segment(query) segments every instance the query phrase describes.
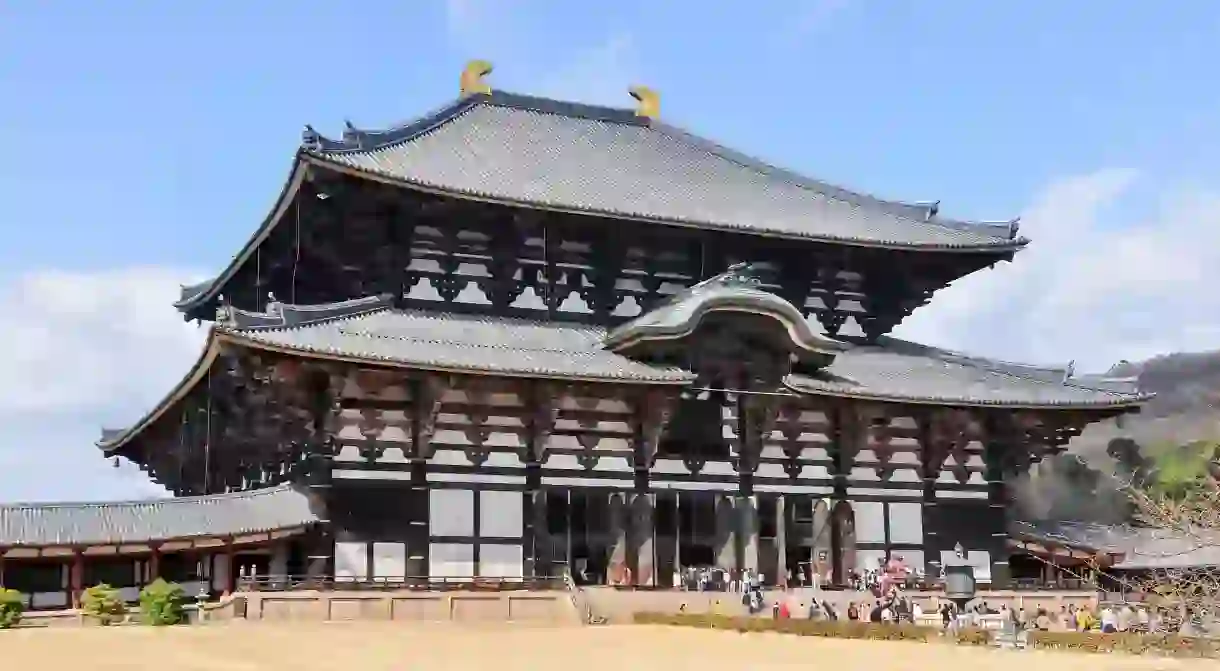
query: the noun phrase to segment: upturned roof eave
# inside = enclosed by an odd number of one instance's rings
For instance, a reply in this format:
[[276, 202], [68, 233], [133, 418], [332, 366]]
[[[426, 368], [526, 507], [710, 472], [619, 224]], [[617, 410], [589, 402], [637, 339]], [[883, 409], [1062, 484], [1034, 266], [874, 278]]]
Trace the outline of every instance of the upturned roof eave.
[[198, 291], [175, 302], [173, 306], [183, 312], [188, 312], [216, 296], [222, 288], [257, 249], [273, 230], [290, 207], [308, 172], [303, 149], [299, 149], [295, 154], [288, 176], [271, 210], [262, 223], [220, 274], [200, 286]]
[[109, 438], [97, 441], [95, 445], [107, 455], [115, 454], [147, 427], [161, 417], [167, 410], [184, 397], [206, 376], [222, 346], [218, 327], [213, 325], [210, 329], [205, 345], [200, 355], [179, 383], [173, 387], [168, 394], [138, 421]]
[[800, 395], [835, 397], [854, 400], [913, 405], [926, 405], [952, 407], [986, 408], [1002, 410], [1075, 411], [1094, 411], [1121, 410], [1125, 412], [1138, 412], [1151, 397], [1148, 393], [1119, 398], [1120, 395], [1102, 390], [1095, 390], [1099, 393], [1114, 395], [1115, 399], [1086, 402], [1039, 403], [1027, 401], [1010, 401], [1002, 400], [992, 401], [959, 397], [927, 397], [871, 393], [864, 391], [831, 390], [804, 388], [791, 383], [789, 379], [785, 379], [783, 385], [786, 389]]

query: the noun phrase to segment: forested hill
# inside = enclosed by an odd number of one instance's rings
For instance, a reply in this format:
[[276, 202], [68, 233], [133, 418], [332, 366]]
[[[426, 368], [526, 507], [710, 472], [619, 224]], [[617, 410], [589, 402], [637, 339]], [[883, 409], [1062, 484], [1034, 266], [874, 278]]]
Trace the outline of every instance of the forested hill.
[[1120, 377], [1138, 377], [1141, 390], [1156, 394], [1140, 414], [1094, 425], [1071, 443], [1067, 454], [1040, 464], [1029, 478], [1017, 483], [1018, 512], [1024, 517], [1042, 519], [1074, 519], [1110, 523], [1127, 522], [1128, 510], [1125, 496], [1117, 490], [1114, 476], [1127, 477], [1135, 465], [1146, 464], [1159, 469], [1168, 478], [1189, 477], [1203, 460], [1195, 441], [1220, 441], [1220, 351], [1201, 353], [1180, 353], [1157, 357], [1139, 363], [1123, 363], [1111, 370], [1109, 374]]

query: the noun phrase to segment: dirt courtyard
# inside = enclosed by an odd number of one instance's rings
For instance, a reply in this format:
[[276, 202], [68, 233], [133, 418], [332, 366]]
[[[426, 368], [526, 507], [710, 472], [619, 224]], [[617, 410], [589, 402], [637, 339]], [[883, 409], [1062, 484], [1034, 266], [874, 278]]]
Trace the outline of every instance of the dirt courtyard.
[[431, 669], [519, 671], [663, 671], [690, 669], [790, 669], [803, 668], [907, 670], [962, 669], [1064, 671], [1216, 668], [1214, 660], [1184, 660], [1042, 652], [1012, 652], [927, 644], [847, 641], [659, 627], [621, 626], [556, 629], [499, 627], [476, 628], [451, 625], [411, 626], [381, 624], [249, 624], [157, 629], [143, 627], [24, 629], [0, 632], [0, 652], [6, 669], [84, 669], [205, 671], [331, 671], [342, 668], [364, 671]]

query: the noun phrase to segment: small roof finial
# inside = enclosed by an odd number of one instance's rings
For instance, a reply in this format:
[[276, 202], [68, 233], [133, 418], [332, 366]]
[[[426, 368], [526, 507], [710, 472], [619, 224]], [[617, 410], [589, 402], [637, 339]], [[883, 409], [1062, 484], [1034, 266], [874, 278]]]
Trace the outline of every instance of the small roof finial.
[[634, 86], [629, 89], [630, 95], [639, 103], [636, 108], [635, 115], [641, 117], [651, 119], [655, 119], [659, 117], [660, 103], [659, 93], [649, 87], [643, 86]]
[[489, 61], [476, 59], [468, 62], [462, 72], [460, 80], [460, 93], [462, 97], [477, 94], [490, 95], [491, 87], [482, 79], [493, 71], [493, 66]]

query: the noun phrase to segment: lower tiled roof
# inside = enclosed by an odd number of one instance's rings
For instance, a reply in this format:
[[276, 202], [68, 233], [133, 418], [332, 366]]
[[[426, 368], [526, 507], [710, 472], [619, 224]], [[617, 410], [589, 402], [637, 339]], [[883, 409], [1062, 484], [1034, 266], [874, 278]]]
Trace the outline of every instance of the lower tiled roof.
[[1015, 521], [1010, 526], [1010, 533], [1017, 538], [1099, 552], [1122, 555], [1122, 559], [1113, 565], [1114, 569], [1139, 570], [1220, 566], [1220, 537], [1212, 538], [1209, 531], [1192, 536], [1165, 529], [1068, 521]]
[[838, 353], [833, 363], [814, 373], [790, 376], [787, 383], [792, 390], [805, 393], [841, 395], [864, 398], [946, 404], [986, 405], [1005, 407], [1084, 407], [1137, 405], [1148, 397], [1139, 393], [1133, 382], [1072, 377], [1066, 370], [1019, 365], [972, 357], [889, 338], [881, 338], [876, 344], [852, 346]]
[[48, 546], [126, 544], [206, 536], [230, 536], [293, 528], [319, 521], [311, 509], [305, 494], [287, 485], [238, 493], [106, 503], [65, 503], [0, 505], [0, 546]]
[[566, 323], [415, 311], [384, 310], [378, 312], [308, 324], [294, 328], [223, 329], [225, 333], [250, 342], [308, 353], [404, 364], [424, 368], [504, 374], [590, 379], [680, 383], [689, 380], [692, 375], [679, 369], [641, 363], [603, 349], [605, 328]]

